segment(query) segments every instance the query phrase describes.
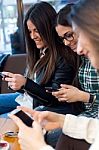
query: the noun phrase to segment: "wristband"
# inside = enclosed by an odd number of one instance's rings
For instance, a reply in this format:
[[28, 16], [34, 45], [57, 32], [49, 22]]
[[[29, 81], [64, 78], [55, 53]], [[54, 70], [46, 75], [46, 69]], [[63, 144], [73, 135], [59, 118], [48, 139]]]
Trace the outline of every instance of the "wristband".
[[89, 104], [90, 102], [92, 107], [92, 105], [93, 105], [96, 99], [96, 95], [90, 94]]

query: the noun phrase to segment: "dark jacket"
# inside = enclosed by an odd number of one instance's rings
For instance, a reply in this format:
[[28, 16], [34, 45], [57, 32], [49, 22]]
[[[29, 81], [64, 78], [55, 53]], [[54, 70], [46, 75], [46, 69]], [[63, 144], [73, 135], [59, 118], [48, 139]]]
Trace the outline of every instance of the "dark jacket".
[[25, 84], [24, 88], [28, 93], [28, 94], [32, 96], [34, 101], [33, 102], [33, 106], [34, 104], [33, 108], [37, 107], [39, 105], [43, 105], [49, 107], [54, 107], [52, 108], [59, 107], [64, 107], [64, 109], [67, 110], [63, 112], [63, 114], [70, 113], [74, 114], [78, 114], [80, 113], [79, 110], [75, 109], [75, 105], [79, 107], [80, 108], [83, 106], [78, 104], [80, 103], [72, 103], [60, 102], [50, 93], [46, 92], [46, 88], [44, 87], [51, 87], [55, 89], [58, 89], [60, 86], [60, 84], [72, 84], [73, 78], [74, 80], [75, 72], [72, 65], [68, 63], [67, 64], [63, 57], [59, 57], [57, 60], [56, 66], [55, 70], [50, 79], [47, 83], [43, 85], [39, 85], [39, 83], [42, 77], [44, 69], [42, 69], [37, 77], [37, 83], [36, 83], [28, 78], [27, 79], [26, 86]]

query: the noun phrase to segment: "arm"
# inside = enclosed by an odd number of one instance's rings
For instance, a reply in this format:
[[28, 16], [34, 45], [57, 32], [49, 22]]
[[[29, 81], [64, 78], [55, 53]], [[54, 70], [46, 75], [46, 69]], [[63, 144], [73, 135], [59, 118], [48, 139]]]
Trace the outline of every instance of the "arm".
[[43, 133], [42, 128], [39, 123], [34, 121], [33, 126], [33, 128], [31, 128], [25, 125], [19, 118], [14, 115], [9, 115], [10, 118], [13, 119], [13, 120], [17, 125], [19, 128], [18, 139], [19, 137], [19, 142], [21, 149], [28, 150], [47, 150], [45, 149], [50, 150], [54, 150], [51, 146], [47, 145], [44, 140], [44, 136]]
[[89, 143], [93, 143], [94, 140], [97, 134], [97, 132], [99, 128], [99, 120], [97, 119], [89, 118], [80, 116], [78, 117], [73, 115], [67, 114], [66, 116], [64, 115], [58, 114], [53, 112], [49, 112], [47, 111], [41, 112], [30, 110], [31, 109], [24, 107], [20, 106], [17, 108], [21, 109], [26, 112], [31, 114], [33, 116], [34, 120], [37, 120], [42, 126], [44, 128], [47, 130], [50, 130], [58, 128], [63, 128], [63, 132], [64, 134], [69, 136], [73, 138], [80, 139], [84, 139]]
[[94, 140], [97, 134], [97, 132], [99, 128], [99, 120], [97, 119], [90, 118], [84, 117], [79, 117], [71, 115], [66, 115], [63, 127], [63, 133], [71, 137], [78, 139], [84, 139], [89, 143], [93, 143]]
[[[73, 79], [73, 67], [72, 69], [71, 65], [67, 64], [66, 63], [63, 58], [60, 57], [58, 61], [54, 72], [52, 76], [52, 77], [49, 82], [51, 87], [55, 89], [59, 88], [60, 84], [63, 83], [71, 84]], [[56, 98], [50, 93], [46, 92], [45, 88], [44, 87], [39, 85], [33, 81], [27, 78], [27, 81], [24, 87], [25, 90], [32, 96], [36, 98], [44, 105], [50, 106], [53, 105], [55, 106], [56, 104], [60, 104], [60, 102], [58, 102], [57, 98]], [[48, 84], [44, 85], [47, 86], [47, 85]]]

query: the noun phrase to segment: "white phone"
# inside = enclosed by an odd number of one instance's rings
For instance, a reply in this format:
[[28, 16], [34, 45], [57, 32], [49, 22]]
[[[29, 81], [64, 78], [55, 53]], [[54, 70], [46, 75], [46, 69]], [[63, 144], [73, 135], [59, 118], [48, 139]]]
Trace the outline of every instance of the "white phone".
[[33, 119], [27, 114], [29, 113], [26, 113], [19, 109], [16, 109], [12, 111], [8, 114], [13, 114], [20, 118], [27, 126], [32, 127]]

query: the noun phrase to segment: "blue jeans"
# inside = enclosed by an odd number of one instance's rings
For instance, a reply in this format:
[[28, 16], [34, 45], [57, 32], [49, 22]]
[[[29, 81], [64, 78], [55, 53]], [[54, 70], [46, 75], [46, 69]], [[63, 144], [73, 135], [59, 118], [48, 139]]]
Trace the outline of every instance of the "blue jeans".
[[9, 112], [15, 109], [19, 104], [16, 102], [15, 101], [16, 97], [21, 94], [19, 93], [15, 92], [17, 93], [10, 93], [4, 94], [0, 94], [0, 114], [8, 113]]

